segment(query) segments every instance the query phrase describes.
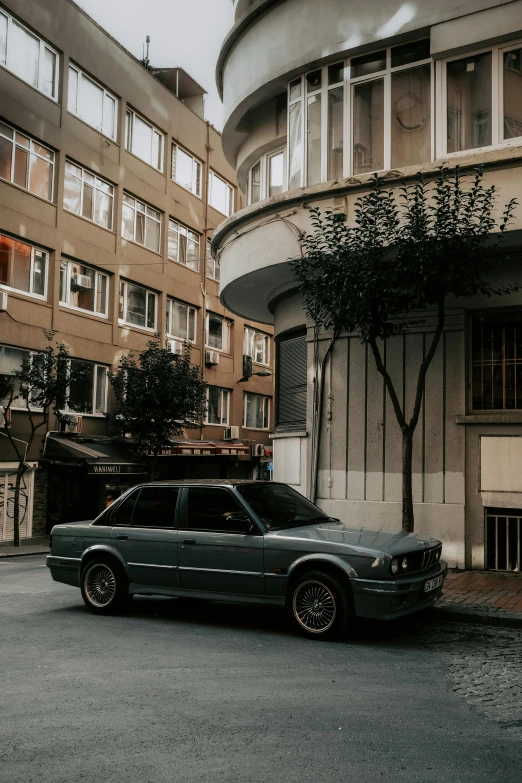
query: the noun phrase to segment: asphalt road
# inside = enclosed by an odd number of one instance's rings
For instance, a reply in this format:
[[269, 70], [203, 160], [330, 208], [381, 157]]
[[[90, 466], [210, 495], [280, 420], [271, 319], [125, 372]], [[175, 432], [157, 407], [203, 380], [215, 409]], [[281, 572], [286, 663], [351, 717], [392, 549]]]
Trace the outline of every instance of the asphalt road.
[[52, 582], [41, 555], [0, 561], [0, 780], [4, 783], [153, 783], [184, 781], [257, 783], [261, 781], [370, 783], [381, 780], [391, 783], [520, 782], [522, 771], [522, 632], [449, 623], [445, 626], [431, 616], [399, 624], [360, 624], [349, 642], [319, 642], [303, 639], [288, 630], [283, 611], [211, 603], [201, 604], [168, 599], [136, 599], [128, 615], [96, 618], [85, 609], [78, 590]]

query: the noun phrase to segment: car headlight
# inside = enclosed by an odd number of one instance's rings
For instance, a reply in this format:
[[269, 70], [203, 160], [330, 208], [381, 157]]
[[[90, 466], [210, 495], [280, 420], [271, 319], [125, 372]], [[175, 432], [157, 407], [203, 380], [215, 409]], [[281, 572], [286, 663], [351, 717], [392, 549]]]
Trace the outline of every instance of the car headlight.
[[406, 571], [408, 567], [408, 561], [407, 557], [403, 557], [401, 565], [402, 571]]
[[397, 558], [393, 558], [391, 564], [391, 574], [395, 574], [399, 573], [400, 568], [399, 559]]

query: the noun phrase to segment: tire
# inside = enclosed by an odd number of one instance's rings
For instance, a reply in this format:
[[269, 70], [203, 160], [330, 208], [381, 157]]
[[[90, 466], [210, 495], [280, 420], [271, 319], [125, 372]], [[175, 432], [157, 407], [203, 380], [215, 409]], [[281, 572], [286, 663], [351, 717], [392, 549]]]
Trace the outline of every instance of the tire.
[[341, 581], [327, 571], [316, 570], [300, 574], [290, 585], [287, 600], [287, 607], [295, 629], [308, 638], [319, 639], [334, 639], [346, 632], [349, 622], [353, 616], [351, 597], [349, 590]]
[[82, 570], [80, 583], [82, 597], [89, 610], [96, 614], [111, 614], [122, 610], [129, 600], [128, 587], [128, 580], [122, 568], [113, 558], [100, 556], [89, 560]]

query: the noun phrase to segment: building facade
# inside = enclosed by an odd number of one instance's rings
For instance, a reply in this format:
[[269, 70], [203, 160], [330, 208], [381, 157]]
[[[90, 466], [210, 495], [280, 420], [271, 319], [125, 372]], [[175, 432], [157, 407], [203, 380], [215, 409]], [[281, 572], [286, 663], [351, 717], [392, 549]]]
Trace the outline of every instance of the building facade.
[[[274, 325], [277, 357], [274, 447], [274, 476], [309, 494], [313, 467], [312, 450], [313, 330], [307, 321], [288, 261], [300, 254], [299, 234], [311, 230], [309, 207], [344, 209], [350, 223], [357, 198], [367, 191], [374, 171], [393, 188], [422, 171], [431, 180], [443, 162], [472, 174], [475, 165], [483, 165], [487, 184], [496, 184], [501, 205], [520, 195], [522, 152], [522, 0], [471, 0], [458, 4], [445, 0], [408, 3], [397, 0], [324, 0], [319, 5], [311, 0], [237, 0], [235, 24], [223, 44], [216, 71], [225, 106], [224, 153], [234, 169], [248, 205], [221, 223], [214, 236], [212, 250], [221, 263], [221, 302], [234, 313]], [[522, 556], [522, 397], [520, 391], [522, 296], [515, 294], [506, 299], [449, 302], [444, 335], [429, 371], [421, 419], [414, 438], [414, 495], [416, 531], [442, 538], [446, 558], [452, 566], [520, 571]], [[372, 527], [399, 528], [401, 516], [401, 435], [381, 377], [357, 336], [345, 333], [335, 347], [326, 375], [324, 415], [318, 465], [318, 504], [334, 516]], [[412, 381], [433, 329], [428, 312], [424, 323], [385, 345], [386, 362], [408, 409], [413, 403]], [[519, 207], [507, 234], [499, 280], [520, 280], [522, 255], [522, 211]]]
[[[1, 0], [0, 9], [0, 374], [11, 374], [30, 354], [47, 346], [46, 331], [69, 347], [72, 362], [85, 362], [87, 379], [69, 393], [68, 410], [81, 418], [81, 434], [40, 436], [26, 459], [31, 468], [24, 477], [22, 536], [38, 535], [54, 522], [93, 515], [127, 486], [143, 478], [144, 466], [134, 465], [121, 444], [113, 443], [106, 413], [112, 409], [111, 391], [106, 372], [116, 369], [119, 358], [130, 351], [140, 352], [155, 335], [174, 353], [190, 341], [193, 362], [201, 366], [208, 388], [208, 414], [203, 430], [190, 432], [161, 459], [161, 476], [251, 477], [266, 469], [260, 458], [252, 458], [252, 445], [270, 443], [274, 352], [271, 327], [237, 317], [222, 305], [218, 296], [220, 268], [209, 252], [215, 226], [244, 204], [233, 170], [223, 155], [220, 134], [202, 118], [204, 91], [181, 68], [150, 69], [139, 62], [70, 0]], [[15, 458], [4, 432], [0, 439], [0, 540], [11, 539]], [[28, 431], [27, 412], [15, 407], [11, 417], [11, 430], [22, 442]]]

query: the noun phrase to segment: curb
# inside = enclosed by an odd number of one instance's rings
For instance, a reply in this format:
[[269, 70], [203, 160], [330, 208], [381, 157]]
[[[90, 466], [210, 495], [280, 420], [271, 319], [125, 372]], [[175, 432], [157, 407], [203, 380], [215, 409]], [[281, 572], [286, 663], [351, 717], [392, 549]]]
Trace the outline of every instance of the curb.
[[38, 551], [24, 552], [2, 553], [0, 548], [0, 560], [10, 558], [25, 557], [35, 555], [49, 554], [50, 550], [48, 549], [42, 549]]
[[487, 610], [478, 610], [476, 611], [441, 605], [434, 607], [434, 612], [442, 619], [454, 622], [470, 622], [482, 625], [493, 626], [501, 626], [515, 628], [522, 628], [522, 613], [495, 613], [489, 614]]

